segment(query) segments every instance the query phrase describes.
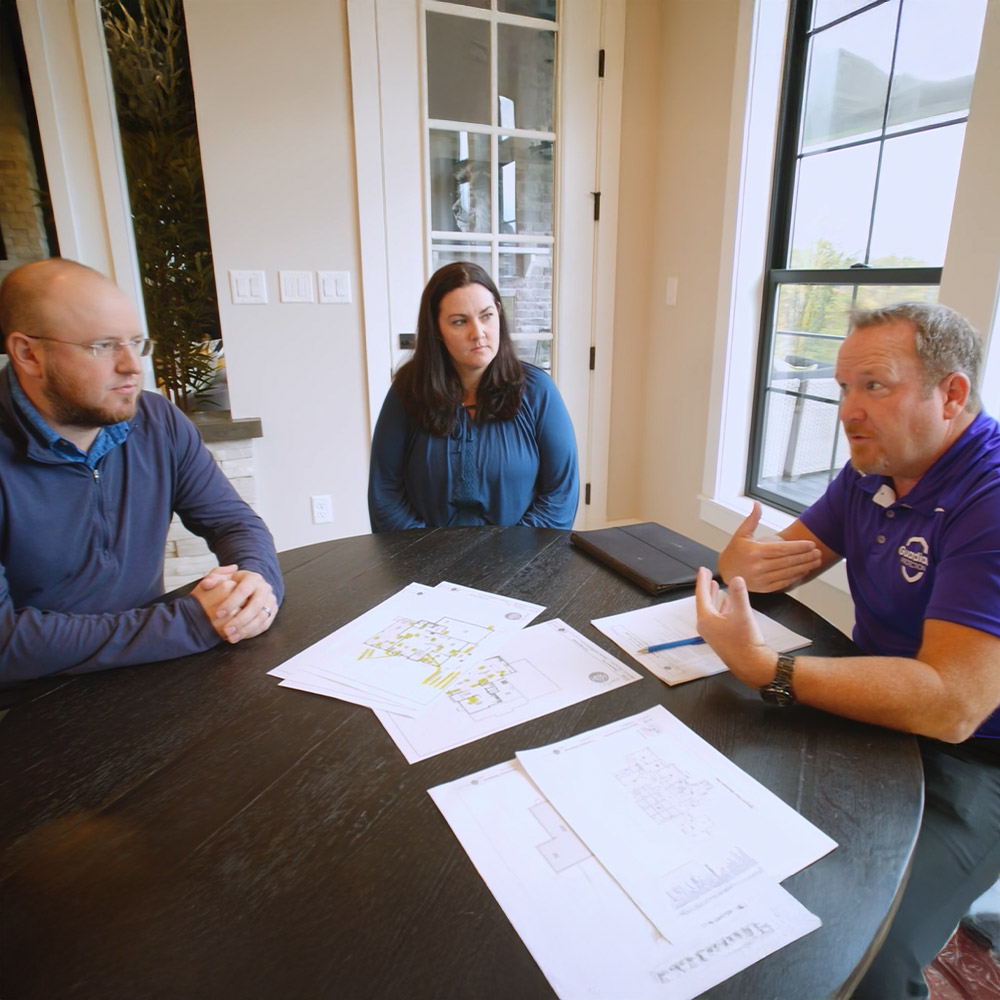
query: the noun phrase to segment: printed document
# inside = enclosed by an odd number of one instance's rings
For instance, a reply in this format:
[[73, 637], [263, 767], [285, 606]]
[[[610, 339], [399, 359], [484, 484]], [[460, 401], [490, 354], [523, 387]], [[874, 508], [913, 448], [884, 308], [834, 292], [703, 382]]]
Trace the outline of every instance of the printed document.
[[[726, 671], [726, 666], [707, 644], [687, 645], [651, 653], [639, 652], [651, 645], [697, 636], [694, 596], [593, 620], [592, 624], [668, 686]], [[781, 653], [811, 644], [811, 639], [796, 633], [754, 609], [753, 614], [767, 644]]]
[[375, 713], [410, 764], [640, 679], [640, 675], [557, 618], [528, 627], [510, 637], [493, 655], [466, 668], [425, 711], [412, 718], [380, 710]]
[[432, 587], [413, 583], [269, 672], [285, 685], [411, 716], [423, 710], [457, 680], [471, 663], [490, 657], [513, 633], [521, 630], [545, 608], [538, 605], [450, 583]]
[[744, 901], [753, 899], [761, 882], [777, 883], [832, 850], [836, 843], [659, 705], [642, 713], [543, 748], [517, 753], [518, 762], [549, 802], [664, 936], [675, 943], [688, 942], [732, 906], [733, 892]]
[[[519, 754], [517, 759], [429, 790], [431, 795], [559, 998], [598, 1000], [689, 1000], [821, 925], [819, 920], [776, 883], [781, 877], [821, 856], [836, 844], [662, 709], [658, 708], [555, 745]], [[665, 920], [675, 939], [664, 936], [611, 871], [630, 879], [631, 890]], [[777, 855], [759, 827], [783, 830], [782, 841], [795, 856]], [[548, 785], [554, 799], [537, 786], [520, 764], [523, 758]], [[558, 808], [556, 799], [586, 830], [585, 834]], [[564, 755], [572, 759], [563, 767], [549, 762]], [[668, 827], [662, 839], [654, 829]]]

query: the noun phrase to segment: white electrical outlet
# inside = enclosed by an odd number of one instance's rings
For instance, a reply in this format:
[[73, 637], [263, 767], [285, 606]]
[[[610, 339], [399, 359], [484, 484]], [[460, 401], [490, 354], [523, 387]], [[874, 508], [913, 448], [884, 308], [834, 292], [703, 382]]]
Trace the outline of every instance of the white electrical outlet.
[[329, 523], [333, 522], [333, 517], [332, 500], [330, 495], [314, 495], [311, 497], [312, 515], [312, 520], [314, 524]]

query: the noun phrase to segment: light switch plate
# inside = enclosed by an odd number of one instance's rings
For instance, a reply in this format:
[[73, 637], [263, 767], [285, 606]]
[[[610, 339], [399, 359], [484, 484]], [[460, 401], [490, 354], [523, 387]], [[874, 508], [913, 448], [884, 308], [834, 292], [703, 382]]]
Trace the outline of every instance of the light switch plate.
[[319, 291], [319, 303], [348, 303], [352, 302], [350, 271], [317, 271]]
[[261, 270], [233, 270], [228, 271], [230, 284], [231, 296], [233, 304], [267, 304], [267, 292], [265, 272]]
[[315, 292], [312, 271], [284, 270], [279, 270], [279, 282], [280, 298], [282, 302], [291, 303], [308, 303], [315, 302]]

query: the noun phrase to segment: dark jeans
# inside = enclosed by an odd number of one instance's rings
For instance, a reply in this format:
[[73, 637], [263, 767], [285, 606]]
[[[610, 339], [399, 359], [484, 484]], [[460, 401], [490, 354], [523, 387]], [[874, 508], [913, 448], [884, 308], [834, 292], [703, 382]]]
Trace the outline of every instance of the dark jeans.
[[922, 971], [942, 949], [973, 902], [995, 883], [1000, 873], [1000, 740], [973, 739], [957, 746], [920, 739], [926, 785], [924, 813], [907, 886], [885, 942], [854, 995], [855, 1000], [899, 1000], [929, 995]]

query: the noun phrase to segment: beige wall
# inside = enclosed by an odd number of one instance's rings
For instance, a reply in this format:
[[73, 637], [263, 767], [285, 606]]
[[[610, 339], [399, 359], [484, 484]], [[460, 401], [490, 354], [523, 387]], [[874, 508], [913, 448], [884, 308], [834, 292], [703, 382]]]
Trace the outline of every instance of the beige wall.
[[[344, 0], [189, 0], [185, 5], [210, 224], [234, 416], [260, 416], [265, 436], [257, 442], [258, 509], [272, 528], [279, 550], [369, 530], [366, 507], [368, 427], [363, 330], [361, 324], [358, 232], [346, 18]], [[352, 304], [297, 304], [278, 301], [277, 270], [350, 270], [355, 298]], [[258, 269], [267, 272], [269, 302], [265, 305], [231, 305], [227, 275], [228, 269]], [[312, 525], [309, 496], [331, 494], [334, 512], [333, 524]]]
[[[709, 420], [710, 384], [723, 218], [739, 0], [629, 0], [627, 10], [620, 224], [618, 245], [611, 469], [609, 477], [609, 519], [654, 519], [715, 544], [723, 537], [699, 522], [697, 497], [703, 475], [705, 429]], [[677, 277], [677, 305], [666, 306], [666, 278]]]

